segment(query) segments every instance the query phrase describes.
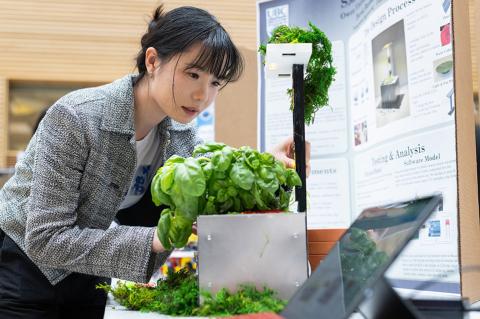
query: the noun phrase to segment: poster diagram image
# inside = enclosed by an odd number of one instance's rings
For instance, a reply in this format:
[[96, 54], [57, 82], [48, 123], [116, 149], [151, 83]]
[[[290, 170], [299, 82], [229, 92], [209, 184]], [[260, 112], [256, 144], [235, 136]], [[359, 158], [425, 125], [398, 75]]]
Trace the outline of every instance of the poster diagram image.
[[372, 49], [376, 114], [377, 127], [381, 127], [393, 122], [409, 116], [410, 112], [408, 93], [408, 75], [405, 40], [404, 21], [401, 20], [383, 31], [372, 40]]
[[434, 82], [437, 82], [445, 80], [451, 78], [453, 75], [453, 59], [452, 55], [449, 55], [449, 56], [433, 61], [433, 72]]
[[452, 240], [451, 229], [453, 227], [450, 218], [437, 218], [428, 221], [423, 227], [420, 233], [420, 236], [426, 245], [432, 244], [436, 244], [440, 242], [449, 242]]
[[355, 146], [357, 146], [366, 143], [368, 140], [368, 132], [367, 121], [362, 121], [362, 122], [355, 125], [354, 126], [354, 142]]
[[213, 113], [209, 110], [207, 109], [202, 112], [201, 112], [197, 118], [197, 125], [200, 126], [209, 125], [213, 125]]
[[215, 140], [215, 106], [213, 102], [209, 107], [207, 107], [204, 111], [200, 113], [196, 120], [196, 124], [198, 131], [198, 136], [206, 142]]
[[445, 13], [447, 13], [451, 5], [451, 0], [443, 0], [442, 6]]
[[450, 27], [450, 23], [448, 23], [440, 27], [440, 41], [442, 46], [445, 46], [450, 44], [451, 42], [451, 36]]

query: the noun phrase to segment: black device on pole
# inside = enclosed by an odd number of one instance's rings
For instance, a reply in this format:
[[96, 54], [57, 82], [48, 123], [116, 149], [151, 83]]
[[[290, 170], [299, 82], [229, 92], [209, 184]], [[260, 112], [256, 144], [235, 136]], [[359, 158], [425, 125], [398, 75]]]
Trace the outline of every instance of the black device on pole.
[[294, 101], [293, 114], [294, 142], [295, 152], [296, 170], [301, 180], [302, 185], [295, 188], [295, 195], [298, 202], [298, 212], [306, 212], [306, 179], [305, 136], [305, 111], [304, 88], [304, 64], [293, 64], [293, 74], [292, 72], [293, 84]]

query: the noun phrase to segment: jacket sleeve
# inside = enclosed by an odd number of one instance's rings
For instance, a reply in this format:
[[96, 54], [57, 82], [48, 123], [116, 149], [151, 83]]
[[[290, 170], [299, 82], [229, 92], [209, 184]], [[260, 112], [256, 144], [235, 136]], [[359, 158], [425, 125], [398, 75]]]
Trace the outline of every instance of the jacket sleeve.
[[26, 254], [38, 265], [101, 276], [118, 278], [140, 282], [148, 281], [154, 269], [154, 265], [165, 260], [170, 252], [156, 255], [150, 251], [155, 228], [122, 226], [106, 229], [80, 228], [76, 223], [80, 193], [79, 189], [89, 149], [84, 129], [78, 116], [72, 108], [55, 104], [48, 113], [37, 133], [37, 140], [31, 190], [29, 198], [25, 240]]
[[205, 140], [201, 137], [199, 136], [198, 132], [198, 128], [195, 127], [193, 130], [192, 134], [194, 135], [193, 142], [193, 148], [195, 148], [197, 146], [205, 143]]

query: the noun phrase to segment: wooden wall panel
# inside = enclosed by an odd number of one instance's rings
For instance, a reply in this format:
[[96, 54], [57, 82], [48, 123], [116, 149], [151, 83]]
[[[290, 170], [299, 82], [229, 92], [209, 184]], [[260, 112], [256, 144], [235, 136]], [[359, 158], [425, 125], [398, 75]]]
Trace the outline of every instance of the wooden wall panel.
[[[160, 2], [151, 0], [41, 0], [0, 0], [0, 76], [8, 80], [25, 81], [71, 82], [94, 83], [109, 82], [135, 70], [134, 60], [139, 48], [140, 37], [145, 32], [150, 15]], [[235, 43], [243, 50], [256, 51], [256, 0], [227, 1], [221, 0], [172, 1], [166, 0], [164, 3], [167, 10], [180, 6], [189, 5], [200, 7], [209, 11], [217, 17], [231, 35]], [[256, 119], [242, 118], [237, 135], [233, 137], [220, 131], [215, 133], [226, 143], [252, 144], [248, 138], [242, 141], [242, 136], [256, 135]], [[234, 95], [227, 98], [229, 109], [244, 109], [256, 114], [256, 100], [246, 100], [232, 89], [221, 94]], [[0, 143], [0, 166], [3, 166], [6, 150], [4, 145]], [[245, 67], [256, 75], [256, 59]], [[252, 94], [256, 94], [256, 84], [241, 79], [239, 83], [246, 83], [252, 87]], [[5, 101], [0, 99], [0, 110], [5, 108]], [[221, 117], [217, 117], [220, 127], [224, 127]], [[217, 103], [217, 109], [224, 108], [221, 104]]]
[[[104, 0], [66, 1], [53, 0], [37, 1], [0, 0], [0, 7], [0, 73], [8, 78], [19, 79], [105, 82], [132, 71], [134, 67], [134, 58], [139, 48], [139, 39], [146, 29], [146, 21], [158, 2], [149, 0], [123, 1]], [[205, 8], [217, 16], [231, 34], [237, 45], [252, 48], [255, 44], [255, 4], [254, 0], [233, 2], [216, 0], [218, 1], [164, 1], [167, 10], [182, 5], [193, 5]]]
[[480, 284], [480, 272], [464, 270], [477, 265], [480, 259], [480, 251], [475, 248], [475, 244], [480, 242], [478, 191], [476, 175], [471, 173], [473, 168], [476, 167], [474, 116], [474, 111], [472, 105], [472, 64], [471, 37], [469, 21], [469, 7], [465, 1], [453, 1], [452, 5], [454, 58], [455, 111], [456, 133], [458, 200], [459, 254], [459, 258], [462, 269], [460, 268], [462, 297], [469, 297], [471, 302], [480, 301], [480, 292], [478, 288]]
[[[145, 9], [152, 7], [151, 1], [122, 2], [106, 1], [88, 1], [83, 2], [77, 1], [1, 1], [0, 18], [0, 49], [2, 53], [0, 72], [9, 79], [34, 80], [80, 81], [107, 82], [132, 70], [134, 55], [138, 47], [138, 38], [146, 26], [141, 15], [150, 11]], [[138, 2], [138, 6], [131, 5]]]
[[472, 69], [473, 87], [473, 91], [478, 93], [480, 90], [479, 75], [480, 77], [480, 60], [479, 62], [480, 51], [480, 0], [470, 0], [469, 3], [470, 32], [471, 40], [472, 62]]
[[216, 140], [227, 144], [236, 147], [247, 145], [256, 149], [257, 139], [257, 81], [258, 79], [256, 66], [257, 54], [257, 50], [247, 50], [242, 48], [241, 51], [245, 59], [247, 67], [245, 70], [241, 80], [235, 83], [231, 83], [223, 89], [217, 100], [218, 107], [215, 109], [217, 121], [215, 123]]
[[[6, 105], [7, 105], [7, 101], [8, 83], [6, 79], [0, 75], [0, 150], [7, 150], [7, 140], [8, 132], [7, 121], [8, 111]], [[0, 156], [0, 167], [6, 167], [6, 156]]]

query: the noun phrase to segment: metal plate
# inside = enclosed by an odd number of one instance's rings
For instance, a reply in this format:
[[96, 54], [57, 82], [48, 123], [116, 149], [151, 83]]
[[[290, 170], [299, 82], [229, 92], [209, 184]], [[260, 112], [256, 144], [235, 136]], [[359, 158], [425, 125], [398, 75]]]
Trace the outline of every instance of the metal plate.
[[199, 282], [200, 288], [214, 293], [223, 288], [227, 288], [231, 291], [235, 291], [240, 284], [247, 283], [255, 284], [260, 289], [266, 286], [278, 292], [280, 298], [288, 300], [296, 290], [307, 278], [308, 269], [306, 235], [306, 219], [304, 213], [273, 213], [271, 214], [248, 214], [199, 216], [197, 220]]

